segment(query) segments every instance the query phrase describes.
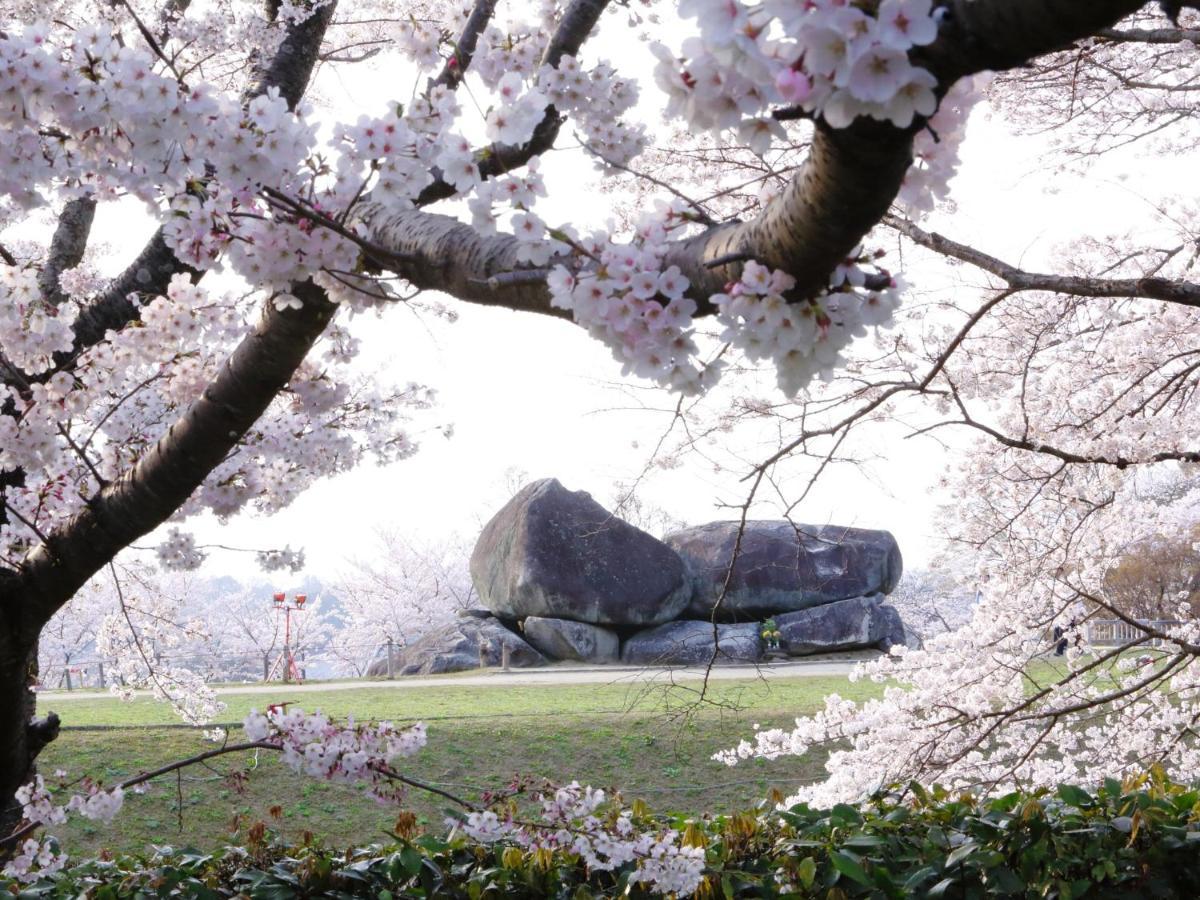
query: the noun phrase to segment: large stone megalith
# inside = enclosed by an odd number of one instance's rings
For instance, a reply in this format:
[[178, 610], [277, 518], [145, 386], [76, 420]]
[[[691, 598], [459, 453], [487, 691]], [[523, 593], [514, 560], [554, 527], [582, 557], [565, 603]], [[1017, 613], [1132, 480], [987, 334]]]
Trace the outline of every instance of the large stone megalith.
[[698, 618], [710, 618], [724, 586], [736, 546], [738, 550], [726, 591], [717, 611], [719, 621], [747, 621], [860, 596], [889, 592], [895, 588], [902, 571], [902, 559], [896, 539], [888, 532], [836, 526], [797, 525], [787, 521], [747, 521], [741, 531], [741, 541], [738, 547], [739, 521], [725, 521], [691, 527], [667, 536], [664, 541], [685, 559], [694, 576], [694, 593], [686, 615]]
[[569, 492], [555, 479], [544, 479], [523, 487], [484, 527], [470, 559], [471, 576], [484, 606], [503, 618], [520, 619], [530, 616], [565, 619], [601, 625], [652, 625], [670, 621], [681, 613], [690, 600], [691, 584], [681, 557], [663, 543], [611, 514], [584, 492]]

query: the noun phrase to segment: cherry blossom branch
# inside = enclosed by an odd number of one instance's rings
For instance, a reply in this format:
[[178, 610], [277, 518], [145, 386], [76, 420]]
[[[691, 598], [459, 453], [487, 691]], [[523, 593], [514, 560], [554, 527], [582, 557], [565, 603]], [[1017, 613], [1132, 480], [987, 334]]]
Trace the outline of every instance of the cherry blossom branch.
[[[118, 330], [139, 317], [139, 307], [129, 299], [130, 295], [155, 295], [164, 293], [173, 275], [184, 273], [197, 282], [204, 274], [178, 259], [168, 245], [160, 227], [134, 261], [93, 300], [81, 309], [74, 326], [75, 342], [71, 357], [102, 340], [109, 330]], [[295, 108], [308, 85], [327, 28], [337, 6], [336, 0], [323, 6], [305, 21], [291, 27], [270, 61], [256, 70], [243, 94], [243, 103], [248, 103], [272, 87], [277, 87], [291, 109]]]
[[431, 80], [427, 87], [429, 91], [440, 85], [454, 90], [460, 83], [471, 63], [479, 37], [492, 18], [497, 0], [477, 0], [451, 53], [438, 76]]
[[[669, 246], [662, 266], [677, 266], [690, 283], [689, 296], [702, 305], [740, 275], [741, 264], [714, 265], [714, 260], [752, 258], [769, 267], [784, 270], [796, 280], [795, 297], [813, 296], [827, 285], [829, 273], [848, 256], [864, 235], [885, 216], [911, 164], [911, 140], [922, 119], [906, 130], [861, 117], [847, 128], [834, 129], [820, 121], [816, 126], [808, 158], [778, 196], [753, 221], [724, 224]], [[1113, 0], [1084, 4], [1067, 0], [1009, 2], [956, 0], [939, 39], [919, 55], [945, 88], [960, 78], [987, 68], [1009, 68], [1111, 24], [1144, 4], [1130, 0]], [[413, 283], [438, 289], [464, 300], [555, 314], [544, 291], [479, 292], [477, 284], [500, 272], [515, 269], [515, 258], [494, 238], [484, 238], [445, 222], [422, 218], [419, 212], [401, 212], [388, 216], [368, 207], [360, 216], [380, 230], [369, 234], [374, 242], [423, 259]], [[418, 206], [453, 194], [453, 189], [438, 182], [418, 198]]]
[[1075, 585], [1067, 583], [1068, 587], [1085, 600], [1105, 610], [1126, 624], [1139, 630], [1149, 639], [1156, 639], [1177, 645], [1184, 651], [1196, 657], [1200, 657], [1200, 646], [1173, 636], [1145, 622], [1132, 617], [1118, 607], [1090, 593]]
[[[522, 145], [507, 145], [495, 144], [476, 154], [480, 177], [485, 180], [518, 169], [526, 164], [531, 158], [549, 150], [557, 138], [563, 119], [559, 112], [552, 106], [548, 106], [542, 119], [535, 128], [532, 137]], [[595, 29], [600, 17], [611, 0], [571, 0], [541, 59], [541, 65], [556, 67], [563, 56], [576, 54]], [[424, 189], [414, 201], [416, 206], [421, 207], [452, 197], [458, 192], [457, 188], [440, 177], [440, 173], [435, 172], [435, 181]]]
[[[190, 766], [204, 763], [208, 760], [228, 754], [252, 750], [265, 749], [278, 751], [282, 748], [278, 744], [267, 741], [249, 741], [235, 744], [230, 744], [170, 763], [151, 771], [142, 773], [121, 782], [116, 786], [123, 790], [134, 787], [170, 773], [179, 771]], [[41, 828], [41, 822], [29, 822], [5, 837], [0, 837], [0, 847], [11, 846]]]
[[301, 302], [301, 309], [280, 310], [267, 301], [257, 328], [240, 343], [217, 377], [162, 438], [127, 473], [94, 496], [86, 507], [52, 531], [44, 542], [26, 557], [20, 577], [23, 588], [35, 601], [27, 607], [27, 615], [40, 624], [45, 621], [122, 548], [152, 530], [172, 515], [253, 425], [292, 376], [337, 309], [314, 284], [307, 282], [293, 286], [292, 292]]
[[64, 271], [77, 265], [83, 260], [94, 219], [96, 201], [91, 197], [79, 197], [67, 202], [59, 216], [46, 260], [38, 277], [38, 284], [44, 298], [53, 305], [58, 305], [67, 299], [59, 284], [59, 278]]
[[1091, 456], [1077, 453], [1027, 438], [1015, 438], [979, 421], [970, 415], [956, 390], [951, 391], [962, 415], [962, 419], [944, 422], [940, 425], [960, 425], [973, 428], [986, 434], [997, 442], [1012, 449], [1024, 450], [1052, 457], [1067, 463], [1111, 466], [1121, 471], [1130, 467], [1171, 461], [1195, 463], [1200, 462], [1200, 450], [1184, 450], [1164, 451], [1137, 458], [1119, 456], [1111, 457], [1099, 455]]
[[449, 216], [418, 210], [390, 210], [368, 199], [357, 210], [356, 217], [364, 226], [368, 241], [385, 252], [373, 256], [373, 261], [394, 271], [419, 288], [443, 291], [461, 300], [571, 319], [571, 312], [551, 306], [549, 290], [543, 278], [530, 281], [509, 276], [522, 270], [518, 259], [519, 243], [513, 235], [483, 235], [471, 226]]

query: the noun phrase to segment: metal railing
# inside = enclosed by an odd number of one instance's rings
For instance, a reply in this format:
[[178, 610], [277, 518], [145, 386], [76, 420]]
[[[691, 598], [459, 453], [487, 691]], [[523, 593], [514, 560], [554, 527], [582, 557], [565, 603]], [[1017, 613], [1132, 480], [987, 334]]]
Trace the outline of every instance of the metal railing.
[[[392, 681], [400, 672], [400, 651], [407, 645], [390, 639], [376, 644], [343, 644], [293, 648], [302, 681], [315, 682], [357, 677], [382, 677]], [[183, 668], [200, 674], [207, 683], [259, 683], [271, 680], [283, 648], [277, 647], [269, 650], [234, 654], [211, 653], [161, 654], [155, 656], [155, 663]], [[115, 681], [115, 667], [110, 660], [84, 659], [67, 663], [42, 659], [39, 668], [38, 690], [67, 690], [107, 688]], [[484, 640], [479, 647], [479, 668], [498, 665], [507, 672], [510, 665], [510, 648], [506, 643], [496, 647]], [[347, 658], [360, 651], [358, 664], [350, 664]]]
[[[267, 681], [282, 652], [282, 648], [233, 654], [216, 653], [155, 654], [154, 664], [182, 668], [200, 674], [204, 681], [214, 683], [256, 683]], [[87, 658], [66, 662], [42, 659], [39, 666], [38, 690], [68, 690], [106, 688], [122, 681], [111, 659]], [[308, 681], [331, 680], [356, 675], [343, 657], [359, 649], [366, 664], [360, 667], [364, 675], [371, 661], [381, 657], [387, 644], [339, 646], [336, 652], [326, 647], [293, 649], [302, 680]]]
[[[1089, 644], [1101, 646], [1119, 646], [1139, 641], [1145, 637], [1147, 633], [1140, 625], [1157, 632], [1166, 632], [1174, 627], [1185, 624], [1182, 620], [1137, 620], [1137, 625], [1118, 619], [1091, 619], [1085, 625], [1085, 635]], [[1159, 647], [1165, 642], [1159, 638], [1153, 638], [1142, 646]]]

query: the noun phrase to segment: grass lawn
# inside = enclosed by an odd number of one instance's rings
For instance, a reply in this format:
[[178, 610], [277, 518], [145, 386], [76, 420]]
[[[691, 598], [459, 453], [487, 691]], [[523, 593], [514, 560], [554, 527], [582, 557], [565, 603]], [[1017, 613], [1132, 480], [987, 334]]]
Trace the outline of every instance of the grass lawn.
[[[621, 790], [627, 799], [642, 798], [658, 810], [731, 811], [751, 805], [775, 787], [785, 792], [823, 775], [823, 757], [750, 762], [732, 769], [711, 760], [710, 755], [749, 734], [754, 726], [787, 726], [795, 715], [815, 711], [829, 692], [858, 700], [880, 694], [880, 686], [838, 677], [712, 682], [701, 705], [694, 684], [651, 688], [641, 685], [500, 686], [492, 687], [452, 686], [415, 689], [365, 688], [294, 695], [299, 706], [337, 716], [427, 722], [428, 748], [402, 766], [405, 773], [472, 800], [521, 776], [587, 783]], [[235, 839], [230, 829], [236, 817], [244, 826], [260, 819], [272, 823], [270, 807], [281, 806], [284, 814], [272, 826], [292, 838], [307, 830], [335, 845], [372, 842], [394, 821], [396, 810], [379, 806], [356, 790], [293, 774], [268, 753], [221, 757], [211, 769], [198, 767], [157, 781], [146, 795], [128, 797], [123, 812], [109, 826], [75, 818], [58, 832], [75, 856], [145, 848], [148, 844], [188, 845], [205, 848]], [[58, 703], [65, 730], [41, 755], [40, 768], [47, 774], [61, 768], [76, 776], [86, 774], [110, 783], [212, 747], [196, 730], [161, 727], [174, 721], [169, 708], [144, 698], [127, 703], [106, 698]], [[407, 805], [432, 827], [439, 827], [448, 802], [414, 790]], [[252, 707], [263, 707], [270, 695], [223, 695], [229, 708], [218, 718], [235, 723]], [[228, 777], [251, 768], [248, 780]]]

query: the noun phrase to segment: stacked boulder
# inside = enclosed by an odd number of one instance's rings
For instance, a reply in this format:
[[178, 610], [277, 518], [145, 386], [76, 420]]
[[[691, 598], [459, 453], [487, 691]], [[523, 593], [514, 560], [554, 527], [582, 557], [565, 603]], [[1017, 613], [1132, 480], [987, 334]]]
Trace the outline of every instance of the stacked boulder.
[[554, 660], [641, 665], [693, 665], [759, 662], [773, 649], [791, 656], [873, 647], [884, 649], [909, 640], [899, 614], [883, 597], [895, 588], [903, 568], [899, 549], [891, 533], [830, 526], [811, 527], [776, 521], [717, 522], [678, 531], [661, 541], [614, 516], [583, 491], [569, 492], [556, 479], [544, 479], [525, 486], [485, 525], [470, 559], [471, 576], [486, 610], [475, 610], [402, 650], [393, 670], [401, 674], [425, 674], [495, 664], [494, 655], [514, 666], [535, 666]]

